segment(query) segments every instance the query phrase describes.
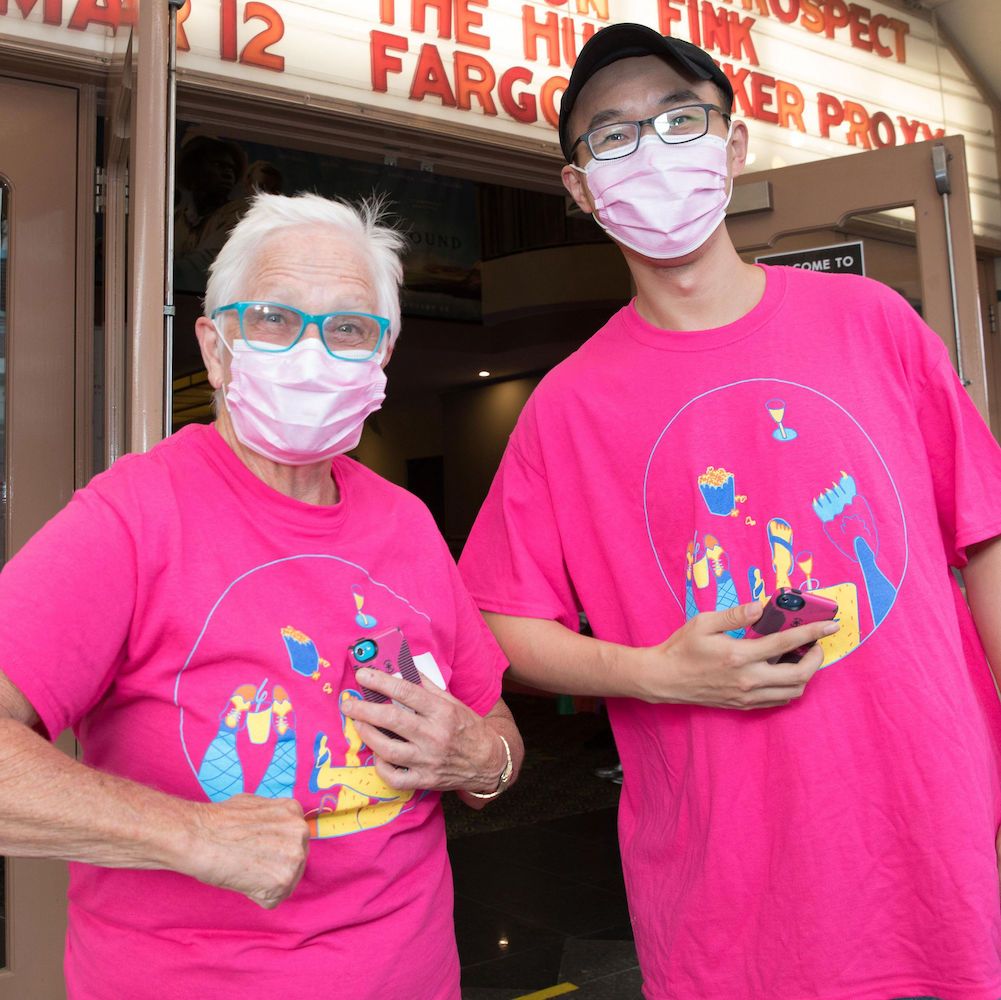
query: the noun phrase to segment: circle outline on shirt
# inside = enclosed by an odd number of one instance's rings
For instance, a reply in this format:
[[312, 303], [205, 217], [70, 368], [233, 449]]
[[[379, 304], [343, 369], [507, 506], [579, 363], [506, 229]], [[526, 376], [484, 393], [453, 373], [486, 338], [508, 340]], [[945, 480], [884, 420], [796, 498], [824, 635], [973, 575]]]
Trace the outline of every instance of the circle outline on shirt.
[[[648, 501], [651, 470], [657, 451], [671, 427], [689, 408], [713, 394], [741, 386], [762, 383], [792, 387], [816, 396], [838, 409], [857, 429], [870, 446], [882, 466], [897, 503], [903, 535], [903, 564], [893, 601], [887, 610], [887, 615], [896, 602], [896, 597], [906, 577], [909, 559], [908, 531], [906, 517], [898, 488], [886, 462], [871, 436], [848, 410], [830, 396], [812, 387], [790, 380], [772, 377], [756, 377], [735, 381], [709, 389], [691, 398], [677, 410], [660, 432], [650, 451], [643, 479], [643, 502], [644, 520], [650, 545], [656, 564], [668, 590], [681, 612], [685, 613], [684, 606], [672, 586], [655, 544]], [[860, 648], [879, 629], [886, 616], [861, 639], [856, 649]]]

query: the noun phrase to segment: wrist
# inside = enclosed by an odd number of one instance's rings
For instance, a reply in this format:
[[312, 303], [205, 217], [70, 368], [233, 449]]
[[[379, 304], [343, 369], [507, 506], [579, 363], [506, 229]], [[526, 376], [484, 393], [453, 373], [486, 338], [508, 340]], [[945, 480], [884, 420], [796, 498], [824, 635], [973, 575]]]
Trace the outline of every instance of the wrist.
[[170, 846], [164, 849], [169, 852], [166, 863], [167, 868], [206, 882], [219, 859], [216, 855], [217, 839], [215, 828], [218, 803], [185, 801], [179, 814], [184, 816], [183, 824], [170, 839]]
[[501, 745], [503, 753], [503, 762], [498, 773], [496, 783], [490, 791], [481, 792], [466, 790], [467, 794], [479, 799], [491, 799], [500, 795], [505, 789], [509, 783], [513, 772], [513, 762], [509, 743], [503, 735], [494, 731]]
[[675, 701], [671, 687], [675, 675], [676, 659], [669, 644], [661, 644], [654, 646], [629, 648], [628, 678], [632, 688], [631, 697], [652, 704]]
[[658, 662], [652, 654], [655, 647], [632, 646], [616, 643], [607, 645], [604, 651], [606, 658], [605, 670], [609, 681], [608, 687], [618, 696], [645, 701], [655, 700], [653, 686], [656, 676]]

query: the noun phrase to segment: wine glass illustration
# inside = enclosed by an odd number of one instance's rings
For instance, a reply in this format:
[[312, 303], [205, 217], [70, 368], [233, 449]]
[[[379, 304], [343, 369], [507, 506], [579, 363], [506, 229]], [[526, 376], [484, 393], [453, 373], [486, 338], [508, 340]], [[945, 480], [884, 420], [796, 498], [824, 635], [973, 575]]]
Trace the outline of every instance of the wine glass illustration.
[[364, 597], [360, 590], [357, 586], [352, 586], [351, 590], [354, 598], [357, 613], [355, 619], [356, 623], [361, 627], [366, 629], [375, 627], [377, 623], [377, 619], [363, 612]]
[[802, 586], [803, 591], [811, 591], [816, 589], [819, 585], [819, 581], [812, 578], [813, 560], [813, 555], [811, 551], [803, 551], [797, 554], [796, 559], [797, 564], [804, 574], [806, 578]]
[[797, 437], [797, 433], [794, 429], [783, 426], [783, 422], [785, 415], [785, 401], [781, 399], [775, 398], [767, 401], [765, 405], [770, 415], [777, 425], [777, 429], [772, 434], [773, 438], [779, 441], [791, 441]]

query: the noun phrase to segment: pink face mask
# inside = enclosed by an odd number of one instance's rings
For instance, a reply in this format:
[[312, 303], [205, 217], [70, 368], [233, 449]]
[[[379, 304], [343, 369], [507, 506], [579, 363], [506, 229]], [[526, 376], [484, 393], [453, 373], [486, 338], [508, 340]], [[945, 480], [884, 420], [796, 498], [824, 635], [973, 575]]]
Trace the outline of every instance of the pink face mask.
[[347, 452], [359, 443], [365, 418], [381, 406], [387, 379], [378, 358], [358, 361], [331, 358], [317, 338], [303, 339], [287, 352], [275, 353], [253, 350], [239, 337], [231, 347], [231, 380], [223, 392], [235, 434], [245, 446], [274, 462], [287, 465], [311, 464]]
[[634, 153], [617, 159], [589, 161], [585, 168], [570, 166], [586, 175], [588, 188], [596, 206], [594, 218], [616, 241], [648, 257], [659, 259], [671, 259], [684, 256], [700, 247], [723, 221], [730, 194], [727, 189], [727, 152], [729, 131], [726, 139], [709, 134], [687, 143], [667, 144], [655, 135], [644, 135]]

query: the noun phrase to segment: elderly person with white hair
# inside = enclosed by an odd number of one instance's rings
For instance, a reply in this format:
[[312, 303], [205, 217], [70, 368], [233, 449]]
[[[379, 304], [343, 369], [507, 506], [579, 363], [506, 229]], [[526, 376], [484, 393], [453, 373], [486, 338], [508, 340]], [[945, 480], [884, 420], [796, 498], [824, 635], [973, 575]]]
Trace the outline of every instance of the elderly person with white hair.
[[[83, 489], [3, 569], [0, 588], [0, 854], [68, 859], [71, 863], [66, 971], [69, 998], [188, 998], [344, 996], [458, 1000], [459, 976], [440, 792], [450, 789], [477, 808], [512, 782], [522, 754], [521, 739], [499, 692], [504, 660], [468, 596], [430, 515], [418, 500], [345, 456], [384, 397], [385, 367], [399, 331], [400, 235], [382, 224], [372, 204], [355, 208], [315, 196], [259, 195], [216, 259], [196, 332], [218, 405], [215, 424], [187, 426], [143, 455], [127, 455]], [[83, 747], [80, 763], [55, 750], [47, 739], [72, 726]]]

